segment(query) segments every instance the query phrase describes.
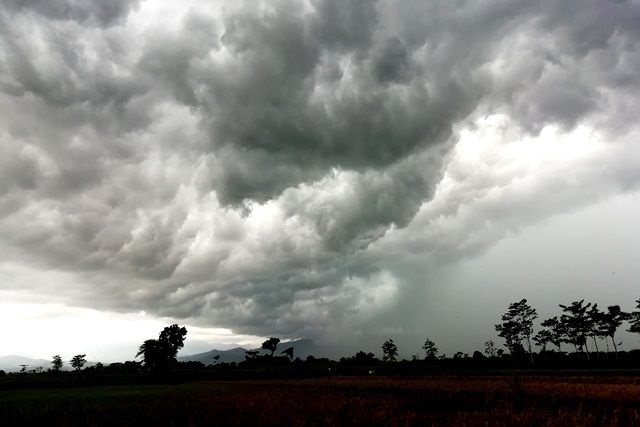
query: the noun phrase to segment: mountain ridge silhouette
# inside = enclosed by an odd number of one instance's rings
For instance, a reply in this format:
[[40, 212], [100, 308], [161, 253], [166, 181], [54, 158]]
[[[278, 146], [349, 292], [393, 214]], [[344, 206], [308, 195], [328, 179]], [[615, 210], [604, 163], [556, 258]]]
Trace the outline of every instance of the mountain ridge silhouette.
[[[261, 351], [261, 354], [269, 354], [269, 352], [259, 348], [253, 348], [235, 347], [235, 348], [224, 350], [213, 349], [206, 352], [182, 356], [178, 357], [178, 361], [184, 362], [195, 361], [203, 363], [206, 365], [217, 363], [237, 363], [245, 360], [245, 353], [248, 351]], [[290, 347], [294, 348], [293, 356], [304, 360], [307, 356], [312, 355], [316, 357], [323, 357], [323, 350], [312, 339], [304, 338], [280, 342], [278, 345], [274, 355], [280, 356], [282, 351]], [[214, 357], [219, 356], [217, 360]]]

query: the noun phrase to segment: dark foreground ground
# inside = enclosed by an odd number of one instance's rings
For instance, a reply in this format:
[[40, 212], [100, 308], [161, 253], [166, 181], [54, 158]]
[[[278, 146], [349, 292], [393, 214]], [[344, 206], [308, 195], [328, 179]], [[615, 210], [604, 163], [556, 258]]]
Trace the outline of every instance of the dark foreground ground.
[[640, 426], [640, 377], [530, 377], [508, 376], [475, 377], [435, 376], [419, 378], [389, 377], [339, 377], [298, 380], [226, 381], [192, 383], [175, 385], [120, 386], [56, 389], [0, 390], [0, 426], [198, 426], [202, 425], [295, 426], [373, 425], [504, 426]]

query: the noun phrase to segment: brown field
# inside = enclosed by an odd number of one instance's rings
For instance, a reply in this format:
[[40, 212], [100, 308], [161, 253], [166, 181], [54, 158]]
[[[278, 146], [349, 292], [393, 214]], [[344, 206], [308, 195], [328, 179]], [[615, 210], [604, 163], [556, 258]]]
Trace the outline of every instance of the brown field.
[[291, 426], [381, 425], [398, 426], [412, 425], [463, 426], [640, 426], [640, 377], [523, 377], [509, 376], [475, 377], [436, 376], [419, 378], [391, 377], [339, 377], [299, 380], [201, 382], [169, 386], [128, 386], [38, 390], [0, 391], [0, 425], [128, 426], [160, 425], [187, 426], [212, 425]]

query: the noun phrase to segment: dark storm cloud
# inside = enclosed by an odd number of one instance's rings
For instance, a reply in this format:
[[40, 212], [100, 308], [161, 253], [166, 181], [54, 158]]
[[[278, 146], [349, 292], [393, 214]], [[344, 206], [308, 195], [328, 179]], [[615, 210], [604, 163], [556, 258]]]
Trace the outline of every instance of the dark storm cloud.
[[402, 41], [397, 38], [389, 38], [375, 55], [373, 61], [373, 73], [378, 82], [385, 83], [401, 82], [410, 78], [409, 61], [409, 55]]
[[[605, 109], [611, 108], [610, 90], [618, 89], [621, 76], [630, 72], [625, 66], [628, 60], [634, 61], [638, 54], [640, 7], [636, 1], [590, 1], [579, 4], [567, 1], [555, 2], [541, 2], [529, 17], [531, 25], [531, 42], [521, 44], [535, 60], [522, 59], [525, 64], [529, 61], [527, 74], [512, 77], [523, 79], [518, 85], [509, 88], [508, 101], [523, 126], [537, 133], [544, 125], [551, 123], [570, 129], [593, 114], [606, 113]], [[618, 114], [611, 114], [608, 127], [618, 127], [623, 121]], [[622, 96], [621, 91], [614, 96]], [[636, 92], [638, 87], [631, 89]]]
[[40, 15], [46, 18], [56, 20], [69, 20], [88, 25], [97, 25], [105, 27], [122, 22], [127, 16], [130, 10], [139, 4], [141, 0], [111, 0], [107, 1], [97, 0], [8, 0], [3, 3], [4, 8], [11, 12], [20, 12], [25, 13], [32, 12]]
[[[266, 199], [278, 194], [287, 187], [312, 180], [332, 167], [360, 170], [385, 167], [426, 147], [443, 144], [451, 136], [451, 124], [470, 113], [481, 91], [471, 79], [454, 79], [447, 75], [428, 75], [421, 65], [411, 66], [411, 54], [399, 39], [383, 32], [374, 1], [336, 2], [314, 2], [315, 9], [309, 12], [301, 11], [298, 3], [280, 2], [269, 8], [233, 10], [224, 15], [219, 39], [208, 44], [198, 43], [201, 28], [187, 19], [180, 33], [169, 39], [160, 38], [142, 59], [142, 68], [164, 76], [177, 98], [210, 116], [211, 148], [228, 147], [232, 150], [240, 150], [249, 163], [248, 170], [264, 170], [274, 163], [287, 171], [278, 182], [263, 180], [261, 176], [239, 173], [235, 163], [225, 170], [217, 192], [224, 199], [235, 203], [247, 197]], [[210, 60], [206, 58], [211, 51], [227, 60]]]
[[347, 51], [365, 49], [371, 45], [379, 18], [376, 8], [378, 0], [356, 0], [348, 2], [343, 2], [336, 0], [315, 0], [311, 2], [316, 14], [312, 22], [313, 32], [317, 33], [322, 43], [333, 48]]
[[[383, 309], [404, 291], [403, 257], [428, 256], [449, 261], [479, 252], [518, 226], [583, 203], [621, 184], [630, 189], [637, 187], [637, 175], [624, 156], [606, 158], [615, 172], [592, 171], [588, 161], [572, 177], [575, 186], [564, 184], [559, 173], [536, 185], [512, 187], [527, 176], [493, 173], [509, 165], [488, 157], [483, 168], [452, 161], [459, 131], [486, 115], [504, 114], [523, 139], [551, 125], [569, 133], [584, 122], [610, 137], [633, 130], [638, 109], [640, 5], [636, 2], [431, 1], [316, 0], [308, 2], [280, 1], [244, 1], [213, 8], [207, 1], [157, 23], [144, 23], [163, 2], [5, 2], [0, 8], [0, 229], [1, 253], [19, 263], [76, 272], [82, 285], [57, 290], [77, 303], [190, 318], [248, 333], [321, 334], [344, 322], [365, 322], [369, 314]], [[576, 195], [538, 205], [532, 201], [556, 188], [570, 188]]]

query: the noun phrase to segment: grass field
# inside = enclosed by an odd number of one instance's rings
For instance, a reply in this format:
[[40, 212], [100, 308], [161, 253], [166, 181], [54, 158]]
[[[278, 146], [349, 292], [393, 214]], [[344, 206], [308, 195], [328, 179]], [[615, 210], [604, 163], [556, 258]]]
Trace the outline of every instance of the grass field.
[[300, 380], [202, 382], [177, 385], [155, 386], [130, 386], [0, 391], [0, 426], [28, 425], [49, 426], [143, 426], [147, 425], [170, 426], [229, 425], [273, 426], [390, 425], [499, 426], [640, 426], [640, 379], [633, 377], [472, 377], [436, 376], [421, 378], [387, 377], [340, 377]]

